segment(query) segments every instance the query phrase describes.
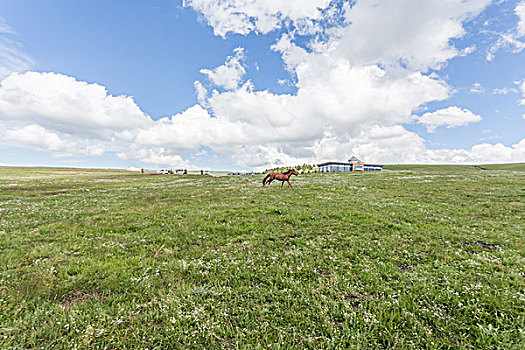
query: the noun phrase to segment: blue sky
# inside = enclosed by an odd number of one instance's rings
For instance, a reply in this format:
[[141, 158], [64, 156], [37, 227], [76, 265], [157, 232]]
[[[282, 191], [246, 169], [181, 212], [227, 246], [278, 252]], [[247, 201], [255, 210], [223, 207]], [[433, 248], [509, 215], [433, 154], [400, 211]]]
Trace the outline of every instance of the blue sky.
[[477, 163], [525, 161], [525, 1], [456, 0], [419, 2], [415, 0], [347, 1], [312, 0], [276, 1], [246, 0], [140, 1], [104, 1], [74, 2], [63, 0], [9, 0], [0, 2], [0, 164], [62, 166], [176, 168], [249, 169], [347, 159], [354, 154], [370, 162], [395, 163]]

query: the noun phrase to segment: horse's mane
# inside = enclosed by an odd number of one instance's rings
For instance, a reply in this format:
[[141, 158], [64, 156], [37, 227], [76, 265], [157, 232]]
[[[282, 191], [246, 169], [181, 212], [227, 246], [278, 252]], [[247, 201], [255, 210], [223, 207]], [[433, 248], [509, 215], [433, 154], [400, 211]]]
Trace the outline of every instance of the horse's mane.
[[284, 173], [285, 175], [290, 173], [295, 169], [290, 169], [288, 170]]

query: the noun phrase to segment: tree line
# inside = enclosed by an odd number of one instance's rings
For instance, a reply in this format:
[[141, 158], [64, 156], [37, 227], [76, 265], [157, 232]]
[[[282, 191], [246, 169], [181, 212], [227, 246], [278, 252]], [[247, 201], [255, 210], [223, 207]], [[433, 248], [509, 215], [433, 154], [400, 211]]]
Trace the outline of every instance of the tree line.
[[299, 173], [314, 173], [319, 171], [319, 170], [315, 164], [308, 164], [304, 163], [303, 165], [290, 166], [271, 168], [273, 169], [267, 169], [263, 172], [267, 173], [271, 173], [273, 172], [278, 173], [282, 173], [292, 168], [296, 169]]

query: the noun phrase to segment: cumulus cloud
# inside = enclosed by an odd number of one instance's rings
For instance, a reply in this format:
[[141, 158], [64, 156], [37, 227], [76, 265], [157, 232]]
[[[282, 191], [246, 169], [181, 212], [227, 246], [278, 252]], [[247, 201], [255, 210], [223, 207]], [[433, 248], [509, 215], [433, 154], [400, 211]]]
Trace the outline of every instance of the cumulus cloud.
[[[246, 74], [244, 61], [245, 57], [244, 49], [239, 47], [234, 50], [234, 55], [227, 57], [225, 64], [217, 67], [213, 70], [205, 69], [201, 69], [201, 73], [206, 75], [216, 86], [232, 90], [238, 88], [242, 81], [243, 76]], [[202, 94], [202, 91], [197, 91]], [[196, 86], [198, 90], [200, 87]]]
[[452, 128], [466, 125], [470, 123], [481, 121], [481, 117], [473, 113], [467, 109], [462, 109], [456, 106], [452, 106], [445, 109], [438, 110], [434, 112], [429, 112], [422, 115], [421, 117], [417, 118], [417, 122], [426, 126], [428, 132], [433, 133], [440, 126], [445, 126], [448, 128]]
[[315, 26], [314, 21], [322, 17], [322, 10], [328, 7], [330, 0], [289, 0], [285, 1], [273, 0], [187, 0], [184, 5], [191, 7], [196, 11], [201, 13], [208, 24], [213, 28], [215, 35], [224, 37], [229, 33], [246, 35], [253, 32], [265, 34], [271, 31], [282, 27], [283, 23], [290, 22], [296, 27], [302, 30], [302, 32], [312, 32]]
[[[377, 126], [373, 133], [363, 134], [363, 141], [351, 148], [353, 152], [352, 154], [360, 155], [366, 159], [381, 163], [391, 163], [398, 159], [400, 163], [424, 163], [435, 164], [454, 163], [475, 164], [500, 162], [500, 163], [521, 161], [525, 161], [525, 138], [519, 142], [511, 146], [506, 146], [500, 143], [494, 144], [483, 143], [472, 146], [470, 149], [436, 149], [430, 150], [425, 147], [425, 140], [418, 135], [408, 131], [401, 126], [385, 127]], [[376, 137], [368, 136], [375, 134]]]
[[[349, 101], [335, 99], [333, 111], [356, 110], [355, 114], [346, 112], [349, 119], [325, 111], [323, 106], [329, 101], [330, 92], [316, 96], [316, 89], [300, 91], [297, 95], [279, 95], [264, 91], [253, 91], [243, 88], [222, 93], [216, 93], [210, 97], [209, 102], [215, 116], [211, 116], [202, 106], [196, 105], [177, 115], [153, 121], [144, 115], [147, 122], [129, 130], [129, 136], [122, 137], [115, 133], [111, 141], [106, 141], [104, 131], [86, 139], [85, 133], [74, 128], [65, 133], [57, 129], [64, 129], [60, 123], [50, 130], [35, 123], [39, 120], [28, 115], [14, 120], [4, 120], [3, 123], [31, 123], [25, 126], [8, 128], [1, 140], [51, 152], [57, 155], [81, 154], [91, 156], [98, 156], [109, 150], [116, 153], [119, 158], [137, 161], [157, 166], [166, 166], [176, 168], [192, 168], [191, 164], [180, 155], [206, 146], [217, 152], [228, 155], [240, 165], [255, 168], [307, 162], [314, 163], [323, 160], [344, 159], [350, 154], [363, 156], [370, 161], [383, 162], [429, 162], [472, 161], [478, 159], [489, 160], [481, 154], [493, 156], [500, 151], [512, 159], [522, 155], [522, 143], [511, 147], [483, 145], [472, 150], [450, 150], [432, 151], [426, 150], [424, 139], [397, 124], [410, 119], [411, 107], [429, 99], [440, 98], [447, 95], [447, 88], [441, 81], [419, 75], [391, 81], [391, 85], [373, 80], [385, 78], [385, 74], [375, 70], [358, 73], [370, 74], [368, 91]], [[369, 94], [383, 101], [393, 100], [386, 106], [381, 106], [374, 110], [359, 109], [359, 100]], [[357, 74], [343, 69], [333, 72], [334, 76], [328, 80], [335, 90], [346, 88], [335, 79], [338, 74]], [[419, 87], [420, 93], [413, 100], [405, 101], [405, 90], [414, 84]], [[109, 123], [108, 132], [123, 129]], [[389, 111], [398, 112], [397, 116], [388, 119]], [[342, 76], [341, 81], [353, 81]], [[89, 89], [89, 83], [82, 87]]]
[[77, 145], [74, 142], [66, 140], [65, 138], [60, 136], [56, 133], [48, 130], [37, 124], [32, 124], [24, 127], [7, 129], [2, 135], [3, 140], [9, 142], [19, 145], [26, 145], [39, 150], [51, 152], [60, 156], [68, 156], [73, 155]]
[[440, 68], [443, 63], [461, 53], [451, 44], [450, 40], [464, 35], [463, 22], [476, 16], [491, 2], [487, 0], [472, 0], [468, 1], [456, 0], [431, 0], [422, 2], [417, 0], [399, 0], [395, 1], [372, 0], [368, 1], [358, 1], [347, 13], [347, 20], [350, 24], [339, 31], [340, 39], [335, 42], [336, 49], [344, 57], [354, 64], [368, 64], [379, 63], [396, 66], [400, 64], [409, 68], [425, 71], [429, 68]]
[[216, 93], [208, 100], [212, 110], [218, 118], [255, 126], [260, 131], [256, 141], [262, 142], [273, 139], [286, 140], [309, 140], [323, 136], [326, 125], [334, 127], [339, 135], [355, 135], [362, 129], [373, 123], [392, 124], [410, 121], [413, 108], [427, 102], [448, 97], [448, 88], [442, 81], [414, 72], [408, 72], [398, 77], [393, 77], [378, 66], [353, 67], [344, 61], [334, 61], [328, 58], [312, 55], [311, 59], [297, 71], [299, 89], [296, 95], [278, 95], [265, 91], [254, 92], [244, 89], [226, 93]]
[[248, 137], [241, 124], [232, 123], [218, 118], [212, 118], [205, 109], [198, 105], [196, 105], [179, 114], [168, 118], [162, 118], [158, 120], [148, 128], [140, 129], [135, 140], [135, 144], [139, 146], [152, 146], [165, 147], [177, 153], [182, 153], [197, 149], [201, 146], [206, 146], [215, 147], [236, 142], [241, 143]]
[[[233, 142], [229, 153], [245, 166], [279, 165], [296, 160], [344, 159], [349, 154], [367, 153], [372, 160], [429, 161], [445, 161], [450, 152], [427, 152], [423, 138], [407, 131], [399, 124], [411, 122], [414, 111], [429, 102], [447, 99], [451, 91], [448, 85], [435, 74], [424, 74], [430, 68], [438, 69], [450, 59], [465, 52], [454, 47], [450, 40], [465, 35], [463, 23], [473, 18], [488, 5], [490, 1], [429, 1], [422, 5], [419, 1], [404, 0], [400, 1], [384, 1], [358, 2], [346, 12], [346, 26], [336, 28], [326, 42], [313, 42], [308, 50], [294, 43], [294, 34], [284, 33], [272, 49], [282, 54], [286, 68], [296, 76], [297, 93], [293, 95], [281, 95], [244, 89], [214, 94], [205, 102], [220, 123], [232, 123], [241, 127], [241, 135], [251, 135], [243, 141], [242, 136]], [[451, 108], [426, 114], [418, 119], [431, 131], [442, 125], [450, 128], [478, 121], [481, 117], [458, 107]], [[469, 150], [459, 157], [459, 151], [454, 151], [454, 159], [468, 159]], [[415, 8], [422, 9], [413, 17], [407, 9]], [[227, 145], [214, 145], [225, 149]]]
[[500, 163], [523, 161], [525, 160], [525, 138], [519, 142], [511, 146], [506, 146], [501, 143], [493, 144], [484, 143], [472, 146], [471, 149], [465, 150], [464, 149], [448, 150], [444, 149], [440, 150], [427, 150], [426, 153], [428, 156], [429, 162], [438, 163], [469, 163], [474, 164], [499, 162]]
[[[120, 158], [165, 167], [192, 167], [183, 155], [206, 147], [217, 153], [227, 155], [241, 167], [260, 168], [326, 160], [343, 160], [354, 154], [370, 162], [485, 162], [502, 159], [521, 160], [525, 141], [512, 146], [481, 144], [466, 150], [428, 150], [422, 137], [405, 129], [403, 124], [417, 122], [424, 124], [431, 133], [439, 126], [454, 127], [481, 120], [480, 116], [455, 106], [413, 117], [428, 102], [447, 100], [452, 90], [439, 75], [427, 71], [441, 68], [449, 59], [462, 53], [450, 41], [465, 34], [463, 23], [474, 17], [488, 4], [488, 0], [429, 0], [424, 2], [413, 0], [374, 0], [357, 2], [344, 8], [344, 24], [338, 23], [322, 37], [316, 36], [308, 44], [299, 44], [295, 37], [297, 32], [284, 33], [271, 49], [281, 54], [283, 63], [293, 76], [297, 91], [293, 94], [278, 94], [267, 91], [257, 91], [250, 81], [243, 83], [245, 75], [245, 51], [240, 47], [219, 67], [201, 70], [217, 88], [209, 91], [198, 81], [194, 83], [199, 103], [176, 115], [153, 120], [138, 107], [130, 96], [111, 96], [104, 86], [79, 81], [61, 74], [32, 72], [12, 75], [2, 81], [0, 87], [0, 119], [12, 129], [32, 127], [36, 134], [53, 133], [63, 140], [75, 140], [75, 145], [49, 146], [37, 144], [28, 139], [20, 143], [57, 153], [68, 148], [79, 154], [95, 156], [111, 151]], [[331, 6], [329, 1], [314, 0], [274, 1], [242, 0], [193, 0], [187, 4], [202, 13], [217, 35], [224, 36], [229, 33], [267, 32], [285, 26], [313, 25], [327, 13], [321, 10]]]
[[193, 165], [189, 162], [185, 160], [179, 155], [174, 153], [170, 150], [163, 147], [139, 147], [132, 145], [131, 149], [126, 152], [118, 153], [117, 157], [124, 160], [134, 160], [153, 165], [157, 167], [186, 168], [193, 168]]
[[0, 120], [38, 121], [40, 125], [65, 133], [69, 133], [86, 137], [95, 137], [109, 140], [113, 137], [118, 136], [124, 137], [138, 128], [144, 127], [152, 122], [150, 118], [140, 110], [131, 97], [109, 95], [105, 87], [97, 84], [91, 84], [79, 81], [72, 77], [55, 73], [26, 72], [22, 74], [14, 73], [0, 82]]
[[141, 128], [145, 128], [153, 122], [135, 103], [131, 97], [109, 95], [105, 87], [75, 80], [75, 78], [60, 74], [51, 73], [27, 72], [12, 74], [0, 82], [0, 119], [6, 132], [2, 136], [3, 140], [21, 146], [47, 151], [57, 156], [72, 155], [101, 156], [109, 149], [116, 151], [126, 148]]
[[[155, 122], [137, 106], [131, 97], [110, 95], [105, 87], [97, 84], [90, 84], [62, 74], [50, 73], [27, 72], [23, 74], [14, 73], [0, 82], [0, 119], [2, 129], [7, 130], [0, 135], [2, 142], [49, 152], [57, 156], [101, 156], [109, 150], [118, 154], [121, 159], [135, 159], [149, 164], [186, 167], [190, 164], [177, 153], [197, 147], [202, 142], [206, 142], [197, 133], [200, 127], [197, 121], [201, 121], [204, 128], [204, 117], [210, 119], [207, 112], [198, 105], [185, 112], [186, 117], [179, 128], [163, 128], [170, 123], [168, 117]], [[168, 130], [176, 130], [175, 135], [169, 135]], [[203, 112], [200, 117], [194, 110]], [[187, 142], [197, 140], [188, 146]], [[171, 148], [163, 147], [168, 143]], [[182, 118], [175, 118], [176, 122]], [[191, 118], [192, 114], [198, 117]]]

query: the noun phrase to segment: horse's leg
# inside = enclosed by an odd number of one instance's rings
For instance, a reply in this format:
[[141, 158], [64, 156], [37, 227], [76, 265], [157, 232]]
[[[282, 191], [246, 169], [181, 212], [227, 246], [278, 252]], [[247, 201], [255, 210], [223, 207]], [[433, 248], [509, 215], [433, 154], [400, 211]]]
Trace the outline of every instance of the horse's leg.
[[[290, 182], [289, 181], [288, 179], [287, 181], [288, 183], [292, 189], [294, 189]], [[284, 185], [284, 182], [283, 183]]]
[[282, 181], [281, 185], [281, 189], [283, 187], [284, 183], [284, 181]]

